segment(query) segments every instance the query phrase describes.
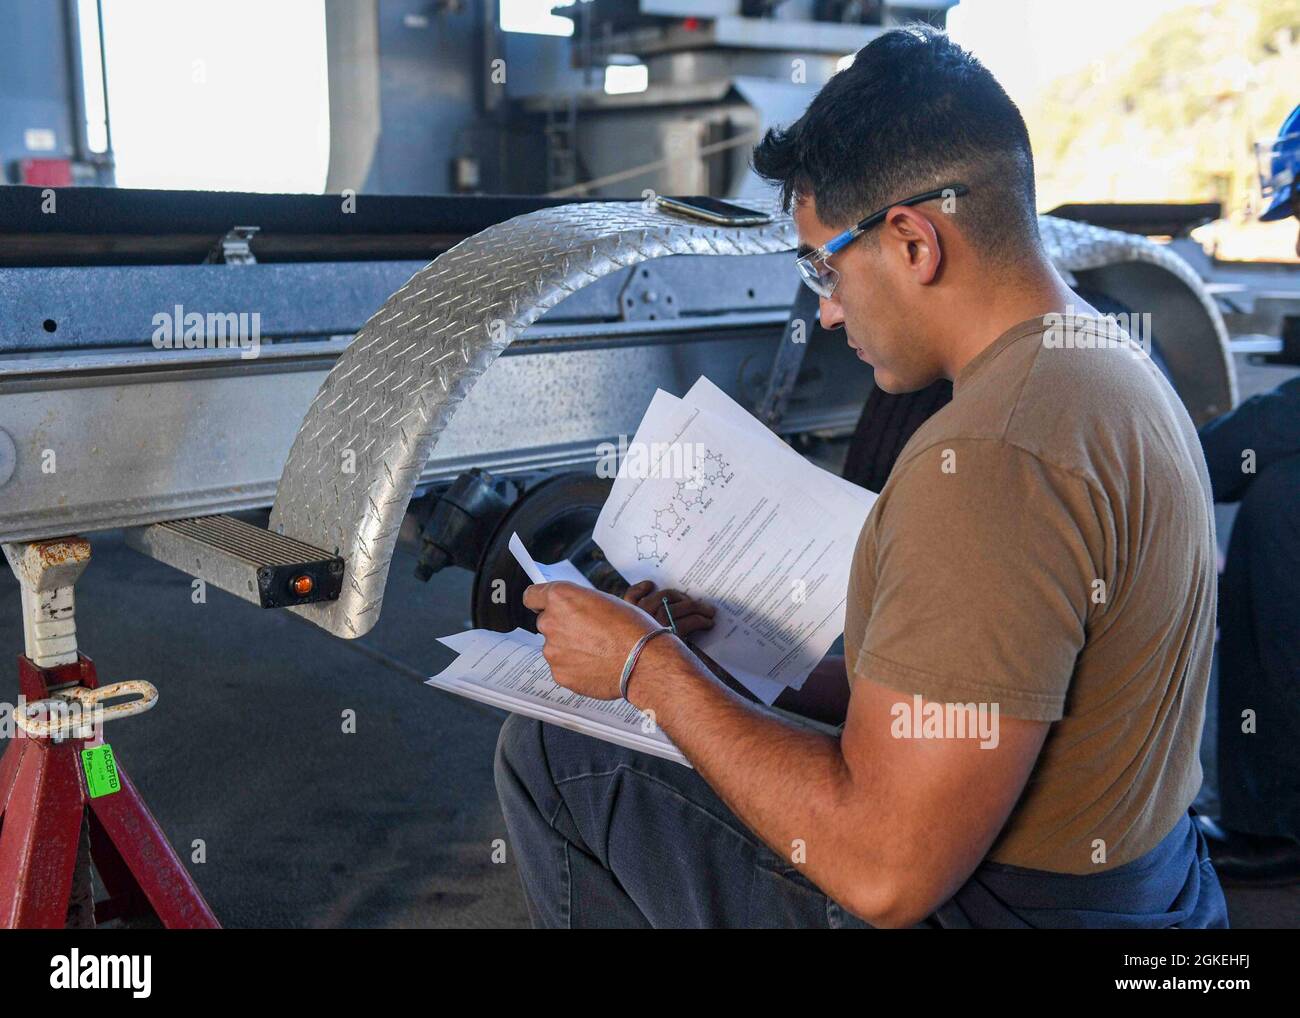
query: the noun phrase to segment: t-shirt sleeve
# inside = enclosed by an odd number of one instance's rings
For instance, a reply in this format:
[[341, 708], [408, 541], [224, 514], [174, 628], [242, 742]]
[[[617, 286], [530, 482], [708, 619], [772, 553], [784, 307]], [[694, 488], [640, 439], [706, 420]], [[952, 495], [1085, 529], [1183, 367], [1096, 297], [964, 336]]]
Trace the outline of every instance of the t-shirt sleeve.
[[1030, 453], [1000, 440], [951, 440], [926, 449], [900, 464], [874, 519], [875, 575], [869, 618], [855, 663], [855, 676], [942, 702], [996, 703], [1005, 715], [1048, 722], [1061, 719], [1098, 581], [1108, 581], [1095, 567], [1101, 526], [1094, 494], [1083, 478], [1043, 462]]

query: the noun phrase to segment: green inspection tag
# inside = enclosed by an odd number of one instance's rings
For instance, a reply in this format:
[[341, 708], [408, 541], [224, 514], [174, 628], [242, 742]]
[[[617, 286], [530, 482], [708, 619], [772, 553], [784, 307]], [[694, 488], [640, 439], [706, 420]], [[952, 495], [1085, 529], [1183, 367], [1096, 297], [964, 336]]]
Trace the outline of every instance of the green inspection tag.
[[106, 743], [95, 747], [83, 750], [81, 754], [88, 790], [91, 797], [96, 798], [118, 792], [121, 787], [111, 746]]

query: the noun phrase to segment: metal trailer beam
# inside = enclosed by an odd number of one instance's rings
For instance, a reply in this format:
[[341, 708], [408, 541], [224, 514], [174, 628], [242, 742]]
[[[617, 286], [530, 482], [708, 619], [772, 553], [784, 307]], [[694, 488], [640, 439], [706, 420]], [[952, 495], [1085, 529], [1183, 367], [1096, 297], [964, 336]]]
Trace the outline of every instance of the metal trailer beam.
[[44, 187], [0, 187], [0, 265], [27, 267], [62, 265], [200, 264], [233, 227], [256, 226], [259, 230], [252, 249], [259, 262], [418, 259], [424, 261], [491, 225], [528, 212], [574, 201], [530, 196], [423, 196], [359, 194], [350, 199], [340, 195], [291, 195], [122, 189], [88, 187], [60, 188], [51, 196]]
[[[23, 540], [270, 506], [292, 441], [327, 373], [350, 340], [346, 338], [266, 349], [256, 362], [197, 351], [149, 357], [129, 368], [126, 356], [80, 358], [54, 370], [0, 370], [0, 540]], [[465, 403], [420, 476], [421, 487], [449, 481], [472, 465], [503, 473], [527, 473], [595, 463], [601, 444], [632, 433], [656, 387], [681, 392], [703, 373], [719, 379], [732, 395], [748, 403], [756, 396], [778, 344], [786, 314], [765, 312], [704, 327], [696, 323], [645, 323], [634, 331], [596, 326], [538, 327], [505, 356]], [[836, 344], [819, 367], [820, 380], [785, 414], [785, 430], [849, 432], [858, 416], [866, 377], [849, 372], [848, 354]]]
[[[270, 506], [294, 434], [331, 366], [376, 308], [412, 275], [413, 262], [361, 262], [262, 265], [0, 269], [0, 344], [12, 352], [0, 358], [0, 532], [8, 541]], [[423, 486], [451, 479], [469, 464], [519, 473], [595, 461], [599, 444], [630, 432], [656, 387], [678, 390], [708, 372], [743, 402], [753, 401], [773, 355], [795, 286], [787, 255], [730, 259], [682, 257], [660, 261], [648, 278], [625, 269], [581, 290], [525, 332], [494, 381], [464, 407], [464, 423], [447, 436], [420, 479]], [[152, 315], [178, 305], [193, 311], [257, 310], [263, 332], [257, 358], [245, 360], [239, 349], [154, 349]], [[861, 381], [835, 368], [846, 352], [828, 343], [811, 357], [810, 371], [821, 379], [795, 393], [789, 427], [851, 428], [861, 401]], [[533, 390], [534, 400], [521, 406], [516, 393]], [[58, 321], [54, 333], [41, 328], [46, 319]], [[597, 384], [605, 376], [624, 379], [620, 384]]]

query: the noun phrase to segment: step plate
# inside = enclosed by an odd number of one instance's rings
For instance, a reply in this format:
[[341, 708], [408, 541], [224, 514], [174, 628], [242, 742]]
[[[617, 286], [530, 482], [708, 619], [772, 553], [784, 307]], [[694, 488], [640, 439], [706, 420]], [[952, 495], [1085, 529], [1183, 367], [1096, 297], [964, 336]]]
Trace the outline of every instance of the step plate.
[[219, 515], [170, 521], [126, 530], [126, 542], [137, 551], [264, 608], [282, 608], [338, 600], [342, 587], [345, 560], [302, 541], [280, 535], [229, 516]]

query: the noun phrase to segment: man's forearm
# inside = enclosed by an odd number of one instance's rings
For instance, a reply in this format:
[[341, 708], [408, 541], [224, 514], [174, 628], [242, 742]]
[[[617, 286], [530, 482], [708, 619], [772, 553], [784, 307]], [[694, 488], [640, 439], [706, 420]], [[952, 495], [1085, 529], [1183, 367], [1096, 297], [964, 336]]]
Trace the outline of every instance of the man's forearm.
[[655, 720], [738, 817], [781, 857], [798, 862], [810, 878], [831, 897], [868, 920], [889, 913], [894, 901], [888, 867], [875, 854], [859, 819], [863, 814], [864, 797], [844, 759], [837, 739], [799, 727], [761, 710], [717, 683], [697, 660], [676, 641], [663, 639], [648, 643], [628, 688], [631, 702]]

